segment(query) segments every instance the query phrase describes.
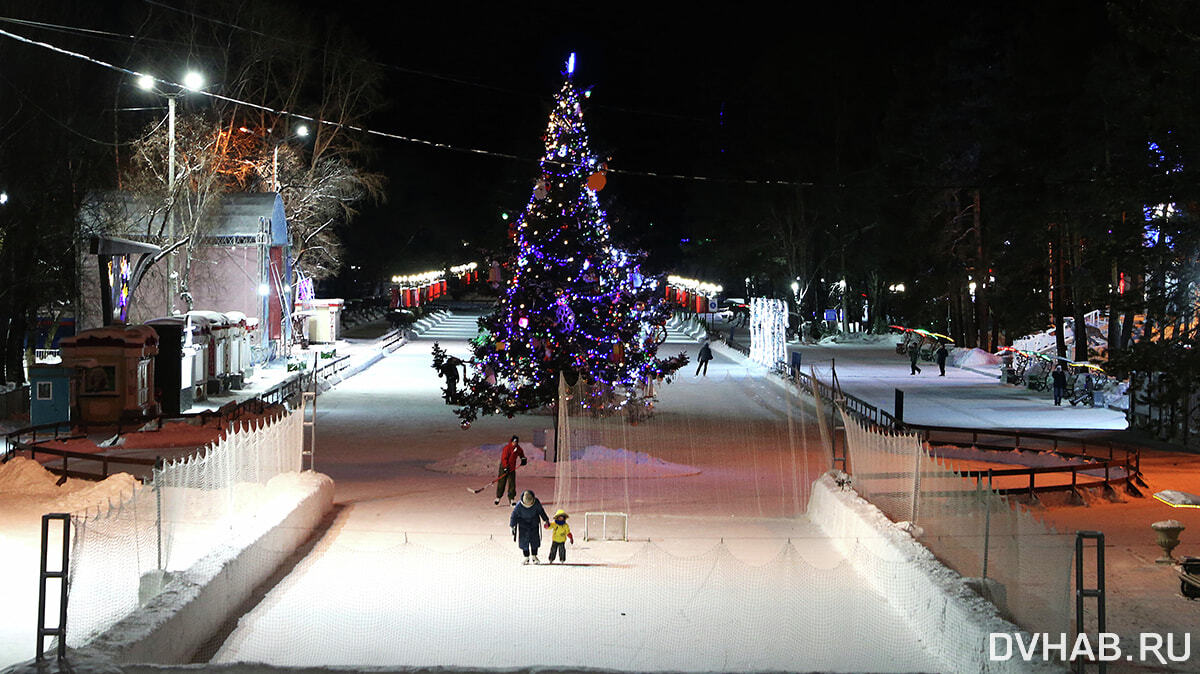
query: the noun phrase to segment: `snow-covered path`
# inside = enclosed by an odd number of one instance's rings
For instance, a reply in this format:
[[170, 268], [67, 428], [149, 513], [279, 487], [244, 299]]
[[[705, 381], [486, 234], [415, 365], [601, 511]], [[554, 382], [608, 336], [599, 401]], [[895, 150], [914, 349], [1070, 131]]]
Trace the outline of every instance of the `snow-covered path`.
[[1054, 406], [1049, 391], [1036, 392], [1025, 388], [999, 384], [997, 376], [948, 366], [945, 377], [940, 377], [935, 363], [920, 362], [921, 374], [911, 375], [908, 359], [895, 353], [894, 344], [890, 342], [865, 345], [816, 345], [792, 346], [791, 351], [801, 351], [805, 373], [812, 365], [822, 380], [829, 381], [832, 366], [835, 361], [837, 376], [843, 390], [889, 412], [893, 412], [896, 388], [905, 392], [904, 419], [910, 423], [972, 428], [1074, 429], [1125, 429], [1127, 425], [1123, 412], [1109, 409], [1062, 406]]
[[[508, 532], [508, 506], [495, 507], [488, 491], [472, 496], [463, 487], [479, 487], [488, 479], [430, 471], [425, 467], [468, 447], [501, 442], [515, 432], [528, 441], [534, 429], [552, 425], [549, 417], [483, 418], [464, 431], [438, 394], [441, 383], [429, 365], [432, 340], [463, 356], [476, 317], [457, 316], [319, 399], [316, 468], [334, 477], [340, 509], [332, 525], [305, 558], [241, 620], [213, 658], [213, 662], [263, 662], [282, 665], [445, 665], [502, 667], [544, 665], [707, 671], [754, 669], [849, 671], [928, 671], [944, 669], [925, 652], [903, 618], [867, 586], [802, 513], [809, 484], [823, 468], [814, 447], [810, 453], [800, 409], [740, 364], [719, 355], [705, 378], [693, 376], [694, 365], [663, 390], [654, 418], [638, 426], [621, 426], [620, 439], [629, 448], [700, 469], [697, 475], [656, 479], [587, 480], [579, 501], [584, 509], [629, 511], [630, 541], [582, 541], [582, 511], [572, 513], [576, 539], [566, 567], [524, 567]], [[520, 477], [518, 487], [535, 489], [552, 513], [553, 479]], [[692, 342], [668, 342], [662, 353], [696, 352]]]

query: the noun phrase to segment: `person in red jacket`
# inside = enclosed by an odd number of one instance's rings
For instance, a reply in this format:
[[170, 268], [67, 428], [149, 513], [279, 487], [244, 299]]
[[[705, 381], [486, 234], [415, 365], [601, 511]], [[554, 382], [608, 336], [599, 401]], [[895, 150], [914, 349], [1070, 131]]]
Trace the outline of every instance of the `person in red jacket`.
[[499, 467], [499, 478], [497, 482], [496, 497], [493, 504], [498, 505], [507, 485], [507, 494], [510, 506], [515, 505], [516, 490], [515, 473], [518, 457], [520, 461], [520, 465], [524, 466], [527, 462], [525, 455], [519, 444], [518, 436], [514, 435], [509, 442], [502, 448]]

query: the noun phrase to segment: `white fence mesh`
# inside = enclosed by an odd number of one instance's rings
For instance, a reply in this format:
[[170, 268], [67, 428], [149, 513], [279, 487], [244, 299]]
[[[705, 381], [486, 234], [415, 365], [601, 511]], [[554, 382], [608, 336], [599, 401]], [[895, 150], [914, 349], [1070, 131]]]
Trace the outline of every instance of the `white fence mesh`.
[[156, 595], [170, 574], [182, 572], [220, 546], [231, 544], [261, 528], [256, 520], [268, 498], [266, 484], [275, 476], [301, 470], [302, 428], [299, 411], [245, 422], [194, 455], [166, 463], [162, 469], [155, 469], [153, 480], [135, 490], [127, 500], [73, 515], [68, 618], [68, 646], [82, 646]]
[[918, 538], [940, 560], [966, 577], [987, 579], [982, 591], [1006, 616], [1027, 630], [1052, 633], [1071, 632], [1070, 594], [1074, 536], [1060, 534], [1033, 516], [1028, 510], [971, 479], [965, 478], [931, 458], [917, 435], [872, 431], [843, 412], [850, 472], [855, 490], [895, 522], [912, 521], [919, 527]]

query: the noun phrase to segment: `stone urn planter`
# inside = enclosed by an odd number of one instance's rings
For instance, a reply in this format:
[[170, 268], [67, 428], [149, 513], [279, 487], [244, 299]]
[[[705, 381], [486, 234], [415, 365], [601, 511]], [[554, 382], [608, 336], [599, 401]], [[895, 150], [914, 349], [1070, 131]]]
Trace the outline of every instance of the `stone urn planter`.
[[1179, 543], [1180, 533], [1186, 528], [1181, 522], [1174, 520], [1166, 520], [1153, 523], [1151, 527], [1157, 532], [1157, 544], [1163, 549], [1163, 556], [1157, 559], [1155, 563], [1164, 564], [1173, 564], [1177, 561], [1172, 555], [1172, 551]]

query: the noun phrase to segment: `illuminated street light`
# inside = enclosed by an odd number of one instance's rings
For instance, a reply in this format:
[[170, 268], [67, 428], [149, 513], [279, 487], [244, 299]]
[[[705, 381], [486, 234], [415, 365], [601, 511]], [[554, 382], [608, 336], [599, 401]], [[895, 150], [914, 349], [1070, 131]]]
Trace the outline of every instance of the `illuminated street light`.
[[8, 196], [6, 192], [4, 192], [0, 191], [0, 205], [5, 205], [8, 201]]
[[[175, 119], [176, 99], [185, 93], [181, 90], [173, 93], [163, 92], [156, 88], [156, 78], [142, 73], [136, 80], [138, 88], [166, 97], [168, 101], [168, 190], [169, 198], [173, 199], [176, 179], [175, 160]], [[173, 314], [174, 296], [169, 279], [173, 279], [174, 254], [169, 252], [166, 256], [166, 314]], [[198, 91], [203, 85], [203, 76], [195, 71], [188, 71], [183, 77], [183, 90]], [[175, 222], [174, 217], [178, 211], [171, 208], [172, 217], [167, 219], [167, 245], [174, 241], [175, 234]]]
[[297, 126], [296, 131], [296, 135], [303, 138], [309, 136], [309, 128], [305, 125], [302, 124]]
[[204, 86], [204, 79], [202, 75], [195, 71], [188, 71], [183, 78], [183, 84], [184, 88], [193, 91], [198, 91]]

